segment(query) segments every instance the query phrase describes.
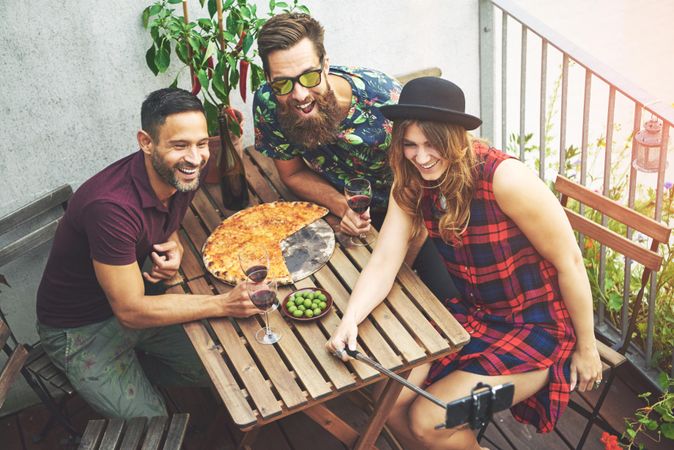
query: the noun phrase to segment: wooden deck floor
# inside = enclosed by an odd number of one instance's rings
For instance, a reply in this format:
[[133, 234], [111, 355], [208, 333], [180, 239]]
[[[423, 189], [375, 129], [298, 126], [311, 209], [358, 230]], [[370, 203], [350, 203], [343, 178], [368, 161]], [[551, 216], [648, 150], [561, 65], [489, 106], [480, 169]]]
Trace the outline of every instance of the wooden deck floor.
[[[169, 394], [176, 407], [191, 414], [185, 445], [185, 450], [234, 450], [242, 434], [229, 424], [224, 409], [218, 404], [207, 389], [171, 389]], [[303, 414], [296, 414], [261, 429], [253, 447], [257, 450], [344, 450], [345, 446]], [[61, 428], [55, 425], [42, 442], [34, 443], [32, 439], [46, 421], [48, 414], [41, 404], [0, 419], [0, 450], [71, 450], [77, 447]], [[632, 415], [634, 410], [643, 404], [636, 394], [650, 389], [646, 382], [627, 367], [616, 381], [603, 409], [605, 419], [620, 430], [624, 429], [623, 417]], [[566, 448], [554, 433], [539, 434], [530, 426], [526, 426], [516, 423], [508, 411], [497, 414], [495, 420], [513, 442], [518, 450], [532, 449], [561, 450]], [[367, 421], [367, 414], [348, 395], [328, 402], [329, 407], [353, 426], [360, 427]], [[576, 441], [583, 427], [583, 422], [578, 414], [568, 409], [560, 421], [560, 428], [572, 442]], [[68, 402], [68, 410], [78, 426], [83, 428], [89, 418], [99, 417], [77, 396]], [[490, 425], [482, 444], [492, 449], [509, 448], [494, 426]], [[600, 450], [604, 448], [599, 439], [602, 431], [595, 427], [584, 448], [588, 450]], [[381, 450], [393, 450], [398, 447], [383, 433], [377, 442], [377, 448]], [[671, 447], [666, 444], [644, 440], [646, 448], [652, 450], [664, 450]]]

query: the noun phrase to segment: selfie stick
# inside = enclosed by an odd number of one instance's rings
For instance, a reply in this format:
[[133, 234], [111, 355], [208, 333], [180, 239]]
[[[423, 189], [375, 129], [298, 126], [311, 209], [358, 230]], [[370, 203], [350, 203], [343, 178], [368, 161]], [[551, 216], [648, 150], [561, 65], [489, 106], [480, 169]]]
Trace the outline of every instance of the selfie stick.
[[[441, 407], [446, 411], [445, 423], [438, 425], [435, 429], [452, 428], [467, 422], [471, 429], [483, 428], [483, 433], [485, 425], [491, 420], [492, 413], [508, 408], [511, 404], [515, 387], [510, 383], [493, 387], [479, 382], [471, 391], [470, 396], [447, 403], [427, 392], [368, 357], [355, 350], [347, 349], [343, 350], [351, 357], [372, 367]], [[335, 356], [340, 356], [340, 352]]]

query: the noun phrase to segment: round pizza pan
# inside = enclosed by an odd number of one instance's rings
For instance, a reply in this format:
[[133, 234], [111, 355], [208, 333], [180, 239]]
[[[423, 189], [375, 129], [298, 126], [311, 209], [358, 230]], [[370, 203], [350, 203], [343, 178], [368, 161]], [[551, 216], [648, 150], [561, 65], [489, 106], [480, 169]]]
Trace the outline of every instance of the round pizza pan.
[[[279, 280], [279, 284], [287, 285], [306, 278], [322, 268], [333, 255], [335, 248], [335, 234], [329, 224], [323, 219], [318, 219], [280, 242], [281, 250], [292, 281], [284, 280]], [[223, 279], [210, 271], [205, 261], [202, 260], [205, 268], [216, 278], [228, 284], [233, 285], [230, 281]], [[237, 253], [237, 249], [231, 248], [232, 253]], [[201, 252], [203, 256], [203, 246]]]

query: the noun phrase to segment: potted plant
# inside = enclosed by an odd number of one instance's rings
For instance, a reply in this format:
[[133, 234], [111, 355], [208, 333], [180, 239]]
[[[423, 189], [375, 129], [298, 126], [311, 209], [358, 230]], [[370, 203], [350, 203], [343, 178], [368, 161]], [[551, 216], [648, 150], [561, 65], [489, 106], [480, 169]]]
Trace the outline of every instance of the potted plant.
[[[208, 14], [195, 20], [188, 17], [187, 0], [159, 0], [143, 10], [142, 17], [143, 25], [150, 33], [153, 42], [146, 54], [147, 65], [156, 76], [170, 68], [172, 50], [183, 65], [170, 86], [176, 86], [184, 68], [189, 68], [192, 93], [201, 97], [205, 108], [209, 134], [214, 137], [215, 148], [211, 146], [214, 164], [210, 164], [212, 173], [214, 167], [222, 188], [224, 206], [235, 211], [244, 208], [248, 203], [248, 194], [241, 157], [233, 139], [239, 144], [241, 133], [241, 115], [230, 106], [231, 93], [237, 90], [245, 103], [248, 91], [254, 92], [265, 79], [263, 69], [253, 60], [257, 53], [253, 46], [258, 32], [267, 19], [258, 17], [256, 5], [246, 0], [198, 0], [202, 8], [206, 7]], [[296, 0], [285, 2], [269, 0], [269, 17], [277, 13], [296, 10], [308, 13], [308, 9]]]

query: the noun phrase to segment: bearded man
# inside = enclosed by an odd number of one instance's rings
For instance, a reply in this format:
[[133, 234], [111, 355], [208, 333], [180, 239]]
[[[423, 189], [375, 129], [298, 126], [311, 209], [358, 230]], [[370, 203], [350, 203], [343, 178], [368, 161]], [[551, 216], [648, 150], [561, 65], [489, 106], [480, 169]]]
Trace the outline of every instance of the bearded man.
[[395, 79], [375, 70], [337, 66], [330, 66], [323, 43], [324, 30], [320, 23], [308, 15], [299, 13], [285, 13], [270, 18], [259, 32], [257, 43], [267, 81], [256, 93], [253, 108], [255, 124], [255, 148], [273, 159], [282, 181], [299, 197], [323, 205], [341, 219], [341, 231], [356, 236], [369, 228], [370, 218], [367, 214], [360, 216], [347, 207], [343, 186], [349, 178], [360, 177], [368, 179], [374, 191], [369, 215], [376, 226], [381, 225], [386, 209], [392, 177], [387, 161], [391, 124], [379, 111], [380, 106], [397, 102], [401, 86]]
[[[75, 192], [59, 225], [37, 295], [38, 332], [47, 355], [63, 371], [77, 391], [95, 410], [107, 417], [166, 416], [167, 412], [162, 398], [153, 385], [208, 385], [208, 378], [180, 323], [218, 316], [247, 317], [260, 312], [252, 303], [242, 284], [225, 295], [147, 294], [177, 273], [183, 253], [177, 230], [199, 186], [201, 172], [209, 158], [207, 125], [203, 107], [198, 98], [181, 89], [170, 88], [152, 92], [141, 105], [141, 130], [136, 134], [140, 150], [112, 164], [88, 180]], [[144, 273], [141, 268], [147, 259], [149, 268]]]
[[[270, 18], [259, 32], [257, 42], [267, 82], [255, 94], [253, 109], [255, 125], [255, 149], [273, 159], [281, 180], [299, 197], [327, 207], [331, 213], [341, 218], [340, 231], [354, 236], [367, 232], [372, 223], [378, 230], [385, 216], [392, 180], [388, 159], [392, 125], [379, 110], [380, 106], [397, 103], [401, 87], [395, 79], [375, 70], [330, 65], [324, 46], [324, 30], [320, 23], [309, 15], [300, 13], [283, 13]], [[450, 278], [432, 242], [424, 237], [412, 244], [406, 262], [410, 263], [425, 283], [438, 298], [453, 298], [459, 291], [446, 283]], [[344, 182], [356, 177], [369, 179], [373, 192], [370, 210], [361, 216], [348, 207], [344, 193]]]

